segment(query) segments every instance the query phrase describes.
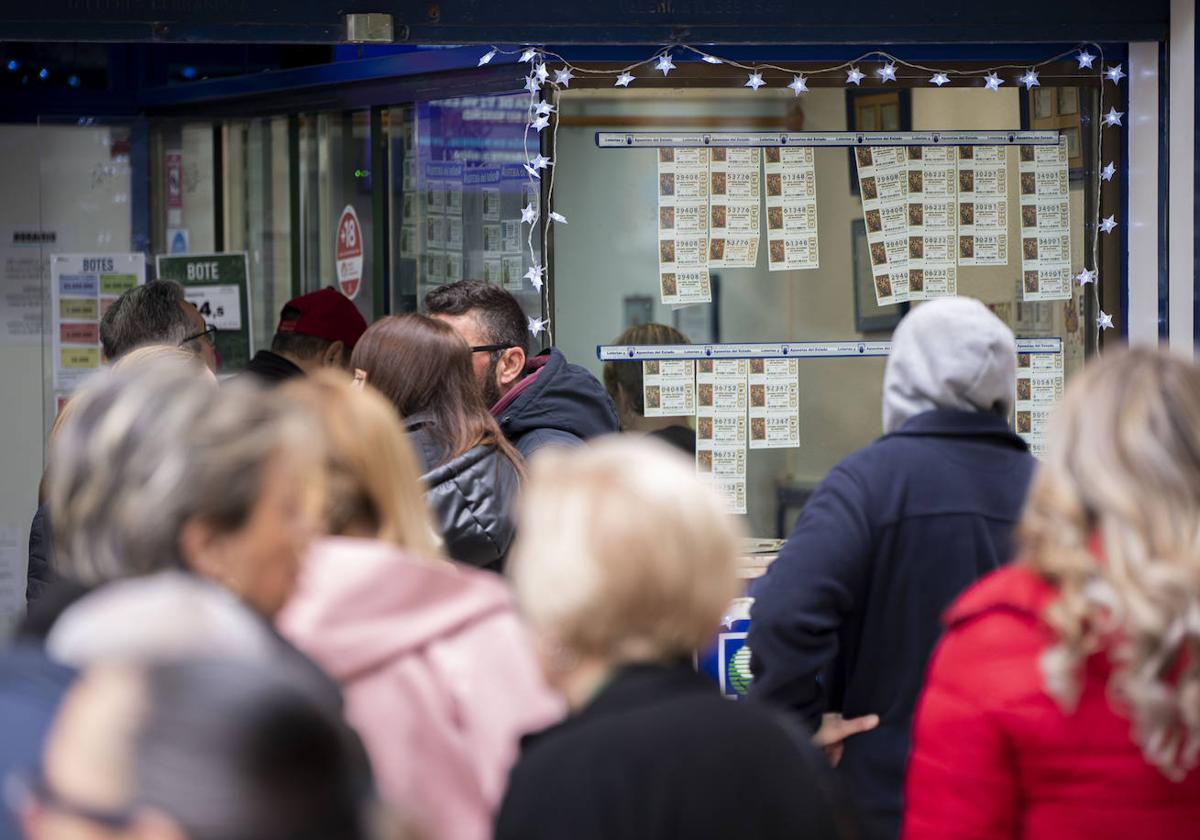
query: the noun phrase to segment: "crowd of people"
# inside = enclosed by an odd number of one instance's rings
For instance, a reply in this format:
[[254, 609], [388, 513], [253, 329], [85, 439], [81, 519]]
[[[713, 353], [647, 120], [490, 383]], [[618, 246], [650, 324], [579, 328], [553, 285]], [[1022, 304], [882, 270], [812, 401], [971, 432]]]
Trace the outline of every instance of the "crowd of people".
[[[918, 305], [897, 328], [883, 386], [883, 437], [835, 465], [807, 503], [776, 562], [745, 591], [736, 567], [743, 533], [693, 467], [696, 435], [678, 418], [645, 418], [640, 362], [609, 363], [601, 382], [554, 349], [534, 355], [521, 306], [501, 288], [468, 280], [432, 290], [419, 314], [388, 316], [368, 326], [351, 301], [330, 288], [288, 302], [273, 340], [241, 374], [219, 382], [212, 334], [176, 284], [157, 280], [127, 292], [105, 312], [100, 331], [107, 365], [57, 416], [31, 533], [27, 617], [0, 661], [0, 838], [184, 840], [536, 840], [540, 838], [817, 838], [821, 840], [1190, 837], [1200, 815], [1200, 367], [1156, 350], [1110, 350], [1070, 381], [1039, 464], [1008, 425], [1017, 381], [1013, 333], [976, 300], [955, 298]], [[732, 703], [693, 664], [740, 594], [751, 595], [751, 696]], [[620, 344], [686, 344], [671, 327], [643, 324], [617, 339]]]

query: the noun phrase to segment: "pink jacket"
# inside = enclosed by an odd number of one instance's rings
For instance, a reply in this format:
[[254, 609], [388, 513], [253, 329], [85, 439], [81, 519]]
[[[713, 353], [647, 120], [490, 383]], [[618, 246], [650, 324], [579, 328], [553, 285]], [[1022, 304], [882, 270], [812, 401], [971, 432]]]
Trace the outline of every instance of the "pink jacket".
[[542, 680], [527, 634], [516, 614], [508, 588], [501, 577], [456, 565], [413, 558], [386, 544], [371, 540], [332, 538], [318, 544], [307, 559], [297, 591], [278, 621], [281, 632], [336, 679], [344, 691], [347, 718], [364, 740], [382, 797], [416, 820], [430, 839], [467, 840], [490, 838], [494, 811], [503, 795], [520, 737], [558, 721], [566, 710]]

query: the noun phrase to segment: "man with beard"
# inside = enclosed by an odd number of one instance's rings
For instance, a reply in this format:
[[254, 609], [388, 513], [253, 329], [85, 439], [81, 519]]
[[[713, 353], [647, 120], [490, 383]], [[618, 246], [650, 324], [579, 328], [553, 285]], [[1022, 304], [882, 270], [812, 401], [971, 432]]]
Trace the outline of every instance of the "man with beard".
[[506, 436], [527, 459], [543, 445], [577, 445], [587, 438], [618, 431], [617, 414], [601, 383], [583, 368], [569, 363], [556, 347], [529, 358], [527, 319], [517, 300], [503, 288], [479, 281], [466, 280], [432, 289], [423, 301], [429, 315], [452, 326], [472, 348], [475, 373], [487, 402]]

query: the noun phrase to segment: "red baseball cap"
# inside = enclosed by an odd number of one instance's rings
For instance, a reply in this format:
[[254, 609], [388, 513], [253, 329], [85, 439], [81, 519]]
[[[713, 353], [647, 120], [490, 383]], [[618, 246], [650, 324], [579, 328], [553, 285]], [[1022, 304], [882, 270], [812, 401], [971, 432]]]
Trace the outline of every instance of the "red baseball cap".
[[[368, 326], [355, 304], [332, 286], [289, 300], [281, 312], [281, 317], [277, 332], [292, 332], [331, 341], [340, 341], [351, 350]], [[294, 312], [298, 314], [288, 319]]]

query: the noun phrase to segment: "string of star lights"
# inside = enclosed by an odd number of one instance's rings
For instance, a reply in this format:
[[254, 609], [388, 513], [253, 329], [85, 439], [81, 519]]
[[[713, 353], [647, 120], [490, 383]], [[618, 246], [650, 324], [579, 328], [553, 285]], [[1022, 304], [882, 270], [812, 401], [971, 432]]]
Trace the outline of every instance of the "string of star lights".
[[[907, 61], [884, 51], [872, 51], [850, 60], [819, 68], [807, 67], [803, 70], [772, 63], [745, 63], [718, 56], [688, 44], [670, 44], [656, 51], [651, 57], [617, 69], [596, 69], [575, 65], [558, 54], [530, 44], [510, 50], [492, 46], [478, 60], [479, 67], [489, 64], [497, 55], [519, 55], [518, 62], [530, 65], [521, 85], [530, 98], [523, 148], [528, 182], [537, 198], [522, 210], [522, 223], [529, 225], [527, 241], [532, 267], [524, 276], [542, 296], [544, 318], [529, 317], [528, 328], [535, 337], [545, 331], [553, 344], [545, 266], [533, 241], [542, 213], [540, 188], [544, 181], [546, 206], [553, 206], [555, 160], [540, 153], [542, 131], [550, 130], [552, 154], [557, 148], [558, 96], [575, 78], [612, 78], [614, 88], [627, 89], [641, 78], [667, 76], [676, 68], [673, 57], [689, 55], [711, 65], [723, 65], [745, 71], [748, 79], [740, 86], [754, 93], [777, 85], [764, 74], [779, 74], [791, 80], [785, 86], [796, 98], [809, 91], [809, 79], [844, 74], [844, 87], [859, 86], [871, 74], [882, 84], [898, 83], [898, 70], [927, 75], [927, 84], [940, 88], [950, 84], [979, 86], [994, 93], [1008, 82], [1028, 90], [1040, 86], [1038, 70], [1068, 57], [1076, 61], [1081, 76], [1095, 75], [1100, 81], [1098, 111], [1102, 116], [1095, 143], [1097, 212], [1091, 231], [1091, 249], [1085, 249], [1084, 266], [1072, 277], [1084, 290], [1089, 284], [1097, 316], [1095, 324], [1097, 342], [1102, 331], [1113, 328], [1113, 317], [1101, 309], [1098, 287], [1100, 235], [1110, 236], [1119, 225], [1115, 214], [1101, 218], [1099, 195], [1105, 183], [1111, 183], [1118, 172], [1116, 162], [1103, 160], [1105, 131], [1121, 127], [1124, 114], [1105, 98], [1111, 82], [1116, 103], [1121, 101], [1116, 91], [1127, 76], [1121, 64], [1106, 65], [1102, 48], [1090, 42], [1032, 64], [1006, 64], [974, 70], [941, 69]], [[546, 217], [550, 223], [541, 225], [540, 255], [547, 254], [549, 226], [569, 224], [561, 213], [551, 212]], [[539, 152], [535, 157], [528, 154], [531, 135], [538, 140]]]

